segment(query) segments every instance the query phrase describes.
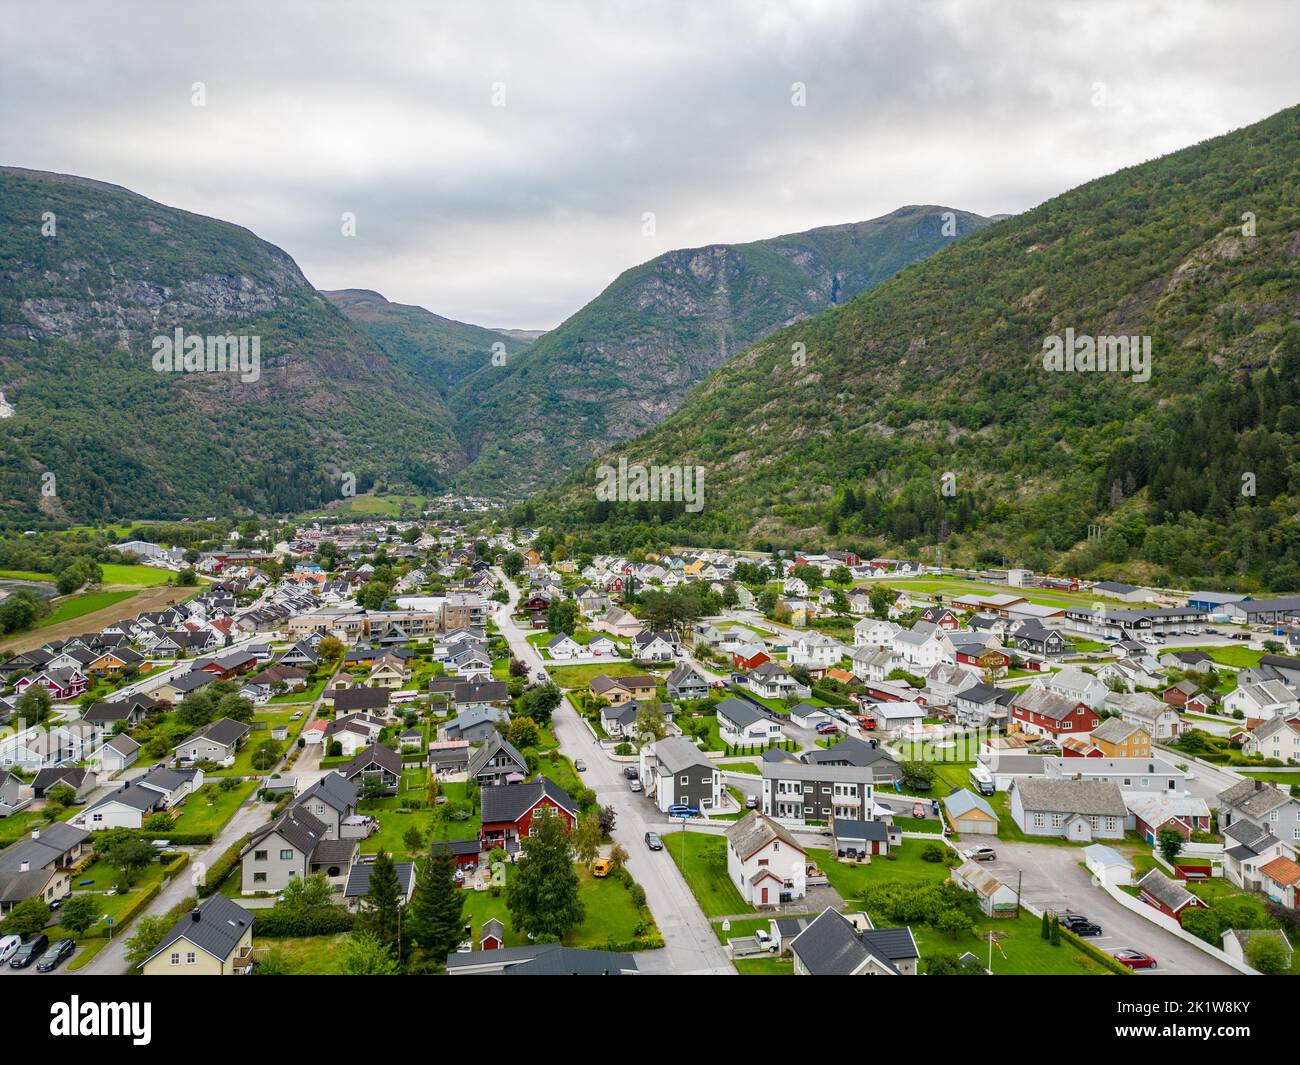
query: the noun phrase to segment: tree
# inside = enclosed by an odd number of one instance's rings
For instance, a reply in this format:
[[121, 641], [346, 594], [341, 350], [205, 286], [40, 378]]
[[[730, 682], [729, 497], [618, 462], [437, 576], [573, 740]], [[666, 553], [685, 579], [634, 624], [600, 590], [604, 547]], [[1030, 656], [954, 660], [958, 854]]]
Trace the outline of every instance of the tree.
[[28, 725], [38, 725], [44, 723], [52, 713], [53, 701], [51, 693], [41, 684], [31, 684], [18, 699], [15, 705], [17, 717]]
[[419, 826], [415, 824], [411, 824], [407, 829], [403, 836], [403, 841], [409, 854], [418, 852], [422, 849], [424, 841], [424, 835]]
[[616, 824], [617, 816], [617, 812], [613, 806], [609, 805], [605, 805], [598, 810], [596, 814], [603, 836], [607, 837], [611, 836]]
[[76, 794], [74, 789], [70, 786], [66, 784], [61, 784], [51, 789], [47, 794], [48, 800], [66, 808], [68, 806], [73, 804], [76, 800]]
[[584, 918], [585, 909], [579, 896], [579, 879], [573, 864], [573, 854], [565, 819], [558, 814], [540, 814], [540, 809], [533, 815], [532, 828], [534, 833], [522, 842], [522, 852], [506, 888], [507, 904], [515, 930], [530, 935], [543, 942], [558, 941]]
[[905, 788], [915, 791], [928, 791], [933, 787], [935, 776], [934, 768], [930, 764], [914, 761], [903, 761], [900, 766], [902, 782]]
[[120, 868], [129, 883], [137, 873], [155, 859], [156, 851], [148, 841], [135, 836], [125, 829], [118, 829], [102, 833], [100, 838], [96, 840], [94, 845], [97, 855], [110, 865]]
[[547, 628], [550, 633], [573, 635], [577, 628], [578, 620], [577, 604], [573, 600], [565, 599], [554, 599], [547, 609]]
[[506, 575], [512, 579], [516, 578], [522, 570], [524, 563], [524, 559], [520, 552], [516, 551], [511, 551], [505, 557], [503, 561], [502, 568]]
[[1244, 954], [1247, 962], [1260, 973], [1267, 975], [1277, 975], [1289, 971], [1291, 964], [1291, 953], [1287, 948], [1280, 932], [1276, 933], [1265, 932], [1251, 936], [1246, 945]]
[[589, 866], [598, 857], [602, 834], [599, 822], [594, 814], [586, 814], [579, 818], [571, 837], [571, 842], [578, 861]]
[[41, 932], [49, 920], [50, 912], [49, 907], [39, 897], [32, 897], [17, 903], [0, 923], [0, 934], [15, 934], [25, 938]]
[[1181, 834], [1172, 828], [1161, 828], [1157, 834], [1157, 844], [1162, 856], [1169, 865], [1174, 865], [1183, 848], [1185, 841]]
[[1220, 915], [1210, 908], [1188, 907], [1180, 913], [1180, 924], [1185, 931], [1217, 947], [1221, 946], [1222, 925]]
[[371, 869], [368, 892], [362, 900], [355, 927], [363, 933], [367, 933], [386, 946], [392, 948], [399, 958], [401, 953], [399, 938], [399, 912], [401, 904], [401, 889], [395, 866], [390, 855], [381, 848]]
[[325, 636], [320, 640], [317, 649], [320, 658], [327, 663], [337, 663], [343, 656], [345, 652], [345, 647], [342, 641], [333, 636]]
[[633, 728], [636, 734], [650, 740], [660, 740], [667, 734], [667, 717], [660, 705], [655, 702], [644, 702], [638, 706]]
[[507, 733], [507, 738], [511, 744], [520, 749], [538, 746], [540, 733], [536, 723], [532, 718], [525, 716], [518, 716], [511, 720]]
[[276, 905], [276, 910], [305, 921], [317, 917], [333, 908], [334, 904], [330, 886], [324, 874], [318, 873], [305, 878], [292, 878], [281, 892], [281, 900]]
[[448, 848], [441, 848], [418, 863], [415, 891], [405, 916], [405, 927], [408, 938], [429, 958], [441, 963], [459, 942], [462, 934], [464, 897], [455, 880], [455, 860]]
[[60, 910], [59, 924], [79, 936], [98, 920], [100, 915], [100, 907], [92, 896], [85, 894], [75, 894], [65, 901]]
[[620, 844], [614, 843], [611, 849], [609, 857], [614, 868], [622, 870], [630, 856], [625, 848]]
[[128, 941], [125, 956], [131, 972], [152, 953], [175, 922], [165, 914], [147, 915], [137, 918], [133, 926], [135, 932]]
[[955, 954], [946, 953], [931, 955], [926, 963], [926, 975], [987, 975], [986, 971], [976, 958], [967, 956], [960, 957]]
[[560, 689], [551, 682], [531, 689], [520, 698], [520, 712], [535, 721], [539, 728], [544, 728], [550, 723], [553, 712], [559, 706], [561, 699]]
[[341, 975], [359, 976], [380, 975], [398, 975], [401, 971], [388, 946], [381, 940], [366, 932], [354, 931], [341, 942], [336, 971]]
[[869, 600], [872, 613], [877, 619], [882, 620], [886, 619], [890, 608], [893, 604], [894, 598], [889, 589], [883, 586], [876, 586], [870, 593]]

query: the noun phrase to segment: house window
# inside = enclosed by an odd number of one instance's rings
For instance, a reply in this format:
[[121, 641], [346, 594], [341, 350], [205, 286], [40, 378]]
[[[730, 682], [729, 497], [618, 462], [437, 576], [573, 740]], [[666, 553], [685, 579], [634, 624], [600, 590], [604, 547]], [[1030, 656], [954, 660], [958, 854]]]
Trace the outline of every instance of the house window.
[[170, 955], [170, 963], [173, 965], [180, 965], [180, 956], [179, 952], [175, 952]]
[[1108, 832], [1116, 832], [1118, 824], [1116, 817], [1107, 817], [1105, 821], [1105, 827]]
[[683, 775], [680, 779], [680, 784], [683, 786], [687, 786], [689, 783], [689, 775]]
[[267, 879], [267, 874], [264, 872], [255, 872], [253, 875], [253, 883], [265, 883]]
[[195, 952], [187, 952], [186, 957], [186, 964], [191, 965], [195, 964], [196, 960], [196, 956]]
[[279, 853], [279, 857], [281, 861], [289, 861], [293, 859], [294, 853], [292, 849], [281, 849]]
[[1053, 813], [1051, 817], [1051, 824], [1053, 828], [1058, 828], [1062, 827], [1064, 819], [1063, 814], [1059, 813]]
[[1043, 813], [1035, 813], [1033, 816], [1033, 823], [1035, 827], [1043, 827], [1045, 823], [1045, 819]]
[[254, 857], [255, 861], [266, 861], [269, 853], [265, 850], [256, 850], [254, 853]]

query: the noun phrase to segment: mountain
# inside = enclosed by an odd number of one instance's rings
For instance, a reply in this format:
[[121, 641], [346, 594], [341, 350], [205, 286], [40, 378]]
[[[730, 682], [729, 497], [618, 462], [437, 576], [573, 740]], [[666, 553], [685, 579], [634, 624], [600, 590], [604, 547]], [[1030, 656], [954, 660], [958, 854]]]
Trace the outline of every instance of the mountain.
[[[680, 503], [598, 501], [595, 464], [530, 504], [528, 514], [572, 532], [571, 552], [660, 543], [862, 548], [931, 558], [942, 540], [945, 560], [984, 565], [1013, 562], [1047, 570], [1254, 584], [1281, 591], [1300, 587], [1300, 359], [1300, 107], [1248, 127], [1102, 178], [971, 235], [831, 311], [774, 333], [731, 360], [690, 391], [676, 412], [647, 434], [603, 456], [601, 462], [703, 466], [705, 507], [692, 514]], [[1132, 336], [1150, 344], [1149, 377], [1141, 372], [1055, 371], [1046, 356], [1068, 337]], [[795, 341], [807, 345], [802, 366], [790, 358]]]
[[[14, 413], [0, 421], [0, 521], [137, 516], [178, 517], [239, 510], [292, 511], [338, 497], [344, 472], [355, 475], [359, 492], [378, 479], [434, 489], [465, 460], [437, 391], [372, 342], [308, 283], [288, 254], [236, 225], [174, 209], [118, 187], [77, 177], [4, 167], [0, 171], [0, 388]], [[247, 372], [172, 372], [153, 368], [178, 330], [221, 356], [223, 337], [244, 337]], [[252, 371], [255, 344], [261, 364]]]
[[547, 483], [616, 442], [639, 435], [672, 413], [693, 384], [768, 333], [848, 300], [987, 223], [981, 216], [952, 210], [948, 227], [943, 206], [908, 206], [871, 221], [827, 227], [745, 244], [719, 244], [668, 252], [621, 274], [593, 301], [503, 366], [488, 365], [463, 380], [452, 393], [450, 406], [457, 411], [459, 436], [471, 462], [457, 483], [477, 491], [509, 495]]
[[444, 397], [465, 378], [491, 362], [493, 356], [507, 361], [521, 353], [528, 345], [527, 337], [453, 321], [416, 306], [392, 303], [376, 292], [359, 288], [321, 292], [383, 351], [414, 378]]

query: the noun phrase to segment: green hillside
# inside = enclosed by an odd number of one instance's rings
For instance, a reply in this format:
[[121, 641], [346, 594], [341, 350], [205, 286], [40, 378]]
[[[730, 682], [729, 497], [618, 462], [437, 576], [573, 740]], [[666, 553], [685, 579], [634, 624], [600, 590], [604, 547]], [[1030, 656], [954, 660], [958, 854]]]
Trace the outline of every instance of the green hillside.
[[497, 331], [448, 319], [417, 306], [392, 303], [376, 292], [356, 288], [322, 293], [399, 366], [417, 380], [444, 397], [466, 377], [489, 364], [494, 357], [507, 363], [527, 348], [527, 343]]
[[717, 245], [669, 252], [623, 273], [594, 300], [503, 367], [486, 365], [455, 388], [450, 405], [458, 414], [458, 433], [471, 463], [457, 483], [473, 490], [509, 495], [547, 484], [614, 443], [639, 435], [672, 413], [693, 384], [773, 330], [842, 303], [989, 222], [978, 216], [955, 210], [946, 233], [943, 206], [910, 206], [871, 221], [828, 227], [741, 245]]
[[[1300, 109], [1292, 108], [1247, 128], [1094, 181], [955, 243], [845, 305], [774, 333], [712, 374], [659, 427], [605, 457], [649, 464], [698, 464], [706, 469], [706, 506], [692, 515], [679, 504], [601, 502], [594, 499], [594, 464], [530, 506], [539, 520], [562, 521], [580, 546], [650, 543], [859, 546], [866, 551], [903, 551], [933, 559], [935, 542], [944, 540], [945, 561], [1013, 561], [1039, 569], [1243, 581], [1286, 591], [1300, 585], [1300, 203]], [[1043, 365], [1044, 340], [1071, 327], [1077, 334], [1150, 336], [1151, 379], [1113, 373], [1048, 372]], [[796, 366], [790, 346], [806, 344], [807, 362]]]
[[[13, 414], [0, 420], [0, 524], [126, 516], [178, 517], [245, 510], [292, 512], [338, 497], [341, 471], [356, 474], [359, 492], [378, 480], [434, 489], [464, 460], [439, 397], [376, 347], [309, 285], [290, 256], [238, 226], [166, 207], [121, 188], [80, 178], [0, 167], [0, 387]], [[237, 374], [155, 372], [153, 337], [171, 337], [178, 327], [190, 335], [240, 335], [260, 341], [260, 377], [246, 382]]]

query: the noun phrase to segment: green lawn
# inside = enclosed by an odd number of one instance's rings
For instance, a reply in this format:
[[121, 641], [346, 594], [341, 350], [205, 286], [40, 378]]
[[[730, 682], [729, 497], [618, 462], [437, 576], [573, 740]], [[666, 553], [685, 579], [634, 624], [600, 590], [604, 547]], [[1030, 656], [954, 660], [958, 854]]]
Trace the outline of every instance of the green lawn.
[[[32, 830], [41, 828], [48, 821], [43, 812], [34, 812], [28, 809], [0, 820], [0, 847], [7, 846], [29, 834]], [[65, 820], [77, 813], [80, 807], [73, 807], [65, 810], [58, 819]]]
[[[808, 851], [810, 860], [816, 861], [837, 893], [848, 903], [857, 898], [867, 886], [887, 882], [918, 884], [941, 882], [948, 878], [951, 868], [943, 862], [926, 862], [921, 859], [922, 850], [930, 844], [922, 840], [907, 840], [902, 845], [892, 848], [888, 857], [876, 857], [869, 863], [843, 863], [838, 861], [831, 850], [813, 848]], [[945, 853], [951, 853], [945, 846]]]
[[611, 660], [604, 663], [566, 666], [548, 666], [548, 672], [555, 684], [566, 689], [586, 687], [592, 679], [603, 674], [612, 677], [647, 675], [655, 675], [652, 670], [638, 667], [624, 660]]
[[248, 734], [232, 765], [227, 768], [218, 768], [205, 772], [208, 777], [265, 775], [266, 770], [254, 770], [252, 764], [253, 755], [262, 742], [270, 739], [272, 729], [277, 726], [285, 726], [288, 730], [287, 740], [278, 741], [285, 752], [291, 749], [307, 720], [307, 711], [302, 711], [295, 721], [293, 715], [298, 711], [287, 709], [272, 711], [257, 710], [253, 718], [253, 725], [265, 724], [266, 729], [256, 728]]
[[299, 703], [314, 703], [320, 696], [330, 678], [327, 673], [310, 682], [307, 688], [302, 692], [295, 692], [291, 691], [271, 697], [267, 705], [275, 705]]
[[56, 603], [51, 613], [39, 622], [35, 627], [39, 629], [77, 618], [111, 606], [136, 594], [130, 590], [89, 592], [64, 598]]
[[[633, 903], [629, 890], [621, 881], [612, 877], [594, 878], [584, 868], [580, 873], [580, 896], [585, 908], [585, 918], [563, 941], [566, 946], [602, 950], [611, 942], [624, 944], [634, 940], [643, 918]], [[464, 890], [464, 922], [472, 926], [472, 938], [476, 951], [483, 924], [492, 917], [500, 920], [505, 928], [505, 946], [529, 945], [528, 938], [514, 930], [506, 903], [506, 894], [503, 888], [496, 896], [490, 891]]]
[[719, 761], [719, 768], [725, 771], [740, 773], [748, 775], [757, 776], [761, 776], [761, 767], [756, 763], [752, 761]]
[[1248, 647], [1225, 645], [1193, 648], [1180, 648], [1180, 650], [1199, 650], [1205, 652], [1215, 663], [1240, 668], [1249, 668], [1258, 666], [1261, 658], [1267, 652], [1260, 650], [1253, 650]]
[[200, 790], [186, 799], [173, 829], [176, 833], [218, 833], [234, 815], [236, 811], [258, 786], [255, 781], [247, 781], [227, 790], [214, 782], [205, 783]]
[[1300, 785], [1300, 772], [1295, 771], [1248, 769], [1250, 768], [1239, 768], [1238, 772], [1245, 776], [1283, 785]]
[[1041, 920], [1023, 911], [1020, 917], [996, 920], [983, 918], [977, 921], [974, 932], [956, 936], [947, 935], [927, 925], [913, 925], [912, 929], [924, 963], [926, 958], [935, 953], [962, 954], [968, 951], [974, 954], [987, 966], [989, 958], [988, 932], [992, 930], [996, 937], [991, 968], [994, 975], [1113, 975], [1098, 962], [1079, 951], [1077, 947], [1063, 940], [1057, 947], [1041, 938]]
[[175, 574], [167, 570], [148, 566], [136, 565], [104, 564], [101, 566], [103, 573], [102, 583], [106, 585], [117, 584], [144, 587], [167, 584]]
[[794, 975], [793, 959], [783, 959], [769, 955], [764, 957], [741, 959], [734, 961], [735, 968], [740, 975], [784, 976]]
[[1096, 596], [1092, 593], [1084, 594], [992, 585], [979, 582], [949, 578], [919, 577], [855, 582], [855, 586], [872, 586], [884, 584], [898, 591], [908, 590], [928, 594], [941, 593], [948, 599], [965, 594], [1009, 594], [1021, 596], [1030, 602], [1053, 607], [1091, 607], [1093, 603], [1100, 601], [1109, 602], [1118, 607], [1127, 607], [1131, 604]]
[[556, 750], [545, 753], [538, 752], [538, 774], [549, 778], [571, 795], [579, 788], [584, 786], [568, 757], [561, 754]]
[[675, 830], [664, 834], [664, 846], [678, 866], [705, 915], [715, 917], [756, 912], [754, 908], [745, 902], [728, 875], [726, 865], [726, 842], [725, 837], [686, 831]]
[[335, 970], [338, 947], [344, 935], [294, 938], [278, 938], [268, 939], [255, 937], [252, 944], [255, 950], [263, 949], [277, 958], [290, 975], [329, 975]]

